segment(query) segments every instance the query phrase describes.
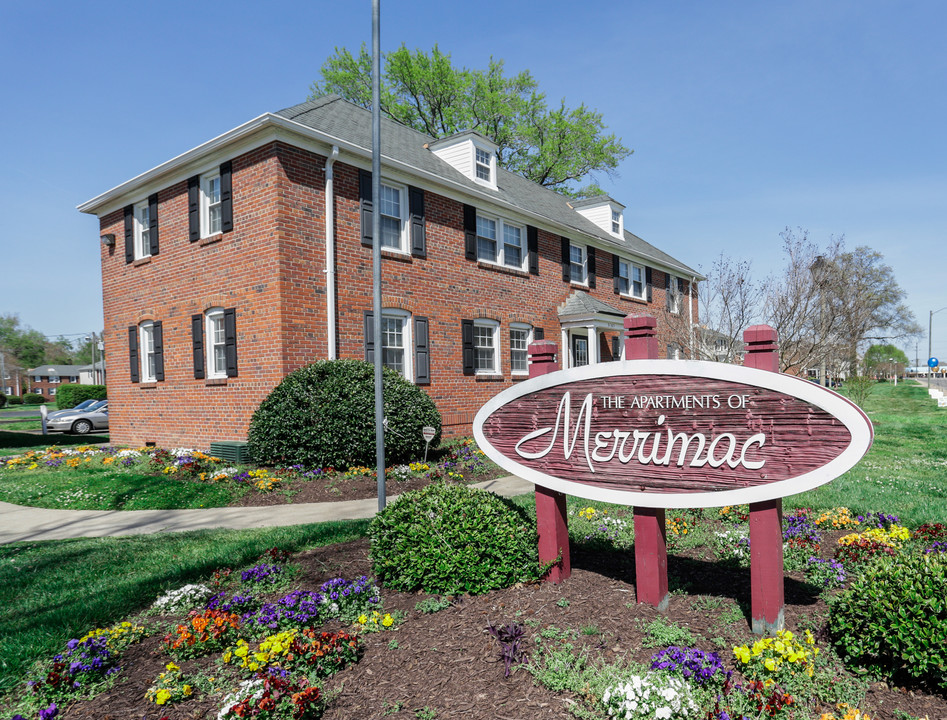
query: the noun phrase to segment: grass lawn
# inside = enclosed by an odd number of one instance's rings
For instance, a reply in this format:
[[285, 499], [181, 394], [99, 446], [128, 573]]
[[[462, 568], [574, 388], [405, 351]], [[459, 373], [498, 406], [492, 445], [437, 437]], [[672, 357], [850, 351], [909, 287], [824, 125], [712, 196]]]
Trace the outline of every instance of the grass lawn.
[[92, 435], [78, 436], [58, 433], [50, 434], [46, 436], [7, 431], [8, 426], [0, 426], [0, 457], [5, 456], [18, 455], [30, 451], [42, 451], [49, 447], [67, 447], [71, 446], [107, 443], [109, 439], [107, 435]]
[[60, 651], [66, 641], [143, 609], [164, 591], [208, 577], [216, 568], [249, 565], [265, 551], [275, 546], [291, 551], [352, 540], [365, 534], [368, 521], [348, 521], [279, 528], [230, 531], [221, 530], [111, 538], [23, 543], [0, 546], [0, 707], [3, 695], [24, 679], [34, 659], [48, 657]]

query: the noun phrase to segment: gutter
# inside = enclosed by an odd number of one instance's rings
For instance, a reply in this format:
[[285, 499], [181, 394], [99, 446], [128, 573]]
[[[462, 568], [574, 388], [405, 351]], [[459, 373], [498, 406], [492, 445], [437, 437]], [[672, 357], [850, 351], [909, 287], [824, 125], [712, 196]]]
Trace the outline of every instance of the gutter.
[[333, 166], [339, 155], [339, 149], [338, 145], [333, 145], [331, 154], [326, 160], [325, 171], [325, 262], [327, 313], [328, 359], [332, 360], [337, 359], [336, 313], [336, 288], [334, 228], [334, 177]]

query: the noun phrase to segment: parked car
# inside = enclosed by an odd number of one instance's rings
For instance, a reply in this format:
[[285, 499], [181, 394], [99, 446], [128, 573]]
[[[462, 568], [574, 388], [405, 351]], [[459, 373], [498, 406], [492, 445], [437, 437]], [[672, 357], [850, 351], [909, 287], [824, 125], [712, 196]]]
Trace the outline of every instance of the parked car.
[[49, 412], [46, 418], [51, 418], [57, 416], [87, 410], [93, 410], [104, 406], [107, 402], [107, 400], [102, 400], [88, 399], [71, 408], [63, 409]]
[[59, 411], [55, 416], [51, 415], [47, 417], [47, 431], [66, 432], [82, 435], [87, 434], [95, 430], [108, 430], [109, 425], [108, 416], [108, 401], [100, 401], [97, 405], [81, 410], [74, 410]]

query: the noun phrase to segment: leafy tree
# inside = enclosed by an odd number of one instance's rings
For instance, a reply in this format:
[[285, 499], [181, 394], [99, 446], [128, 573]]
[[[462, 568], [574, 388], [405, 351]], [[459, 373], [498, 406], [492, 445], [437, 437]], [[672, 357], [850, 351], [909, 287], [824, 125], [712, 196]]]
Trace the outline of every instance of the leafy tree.
[[13, 313], [0, 316], [0, 347], [12, 355], [20, 366], [27, 368], [35, 367], [44, 362], [46, 351], [46, 341], [44, 336], [36, 330], [21, 328], [19, 317]]
[[890, 344], [883, 344], [879, 345], [872, 345], [865, 353], [863, 360], [865, 366], [867, 370], [872, 371], [880, 366], [883, 367], [893, 362], [905, 368], [909, 364], [909, 360], [904, 352], [900, 349]]
[[[380, 109], [384, 114], [412, 128], [440, 139], [464, 130], [476, 130], [498, 144], [497, 158], [498, 164], [537, 183], [567, 195], [586, 195], [598, 189], [594, 184], [580, 190], [572, 186], [599, 172], [614, 174], [619, 162], [631, 153], [614, 134], [606, 134], [601, 114], [583, 105], [569, 109], [562, 100], [557, 107], [550, 108], [536, 81], [527, 70], [510, 77], [504, 74], [504, 61], [491, 58], [486, 70], [454, 67], [449, 56], [435, 45], [430, 54], [420, 50], [410, 51], [404, 46], [382, 58]], [[321, 79], [312, 85], [312, 98], [333, 92], [368, 110], [372, 102], [371, 55], [363, 44], [357, 57], [345, 48], [338, 49], [321, 67]]]

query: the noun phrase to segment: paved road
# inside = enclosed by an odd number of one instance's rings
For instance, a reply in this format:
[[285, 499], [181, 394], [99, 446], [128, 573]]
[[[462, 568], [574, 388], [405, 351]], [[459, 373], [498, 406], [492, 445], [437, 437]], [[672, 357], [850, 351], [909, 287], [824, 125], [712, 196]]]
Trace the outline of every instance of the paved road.
[[[238, 507], [207, 509], [124, 511], [86, 511], [31, 508], [0, 502], [0, 544], [85, 537], [98, 537], [183, 531], [213, 528], [240, 529], [304, 524], [336, 520], [372, 518], [377, 511], [378, 501], [374, 498], [368, 500], [271, 506], [250, 508]], [[531, 492], [535, 486], [524, 480], [510, 476], [474, 485], [508, 497]]]

